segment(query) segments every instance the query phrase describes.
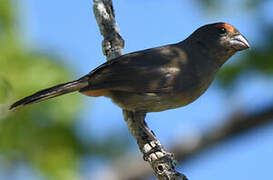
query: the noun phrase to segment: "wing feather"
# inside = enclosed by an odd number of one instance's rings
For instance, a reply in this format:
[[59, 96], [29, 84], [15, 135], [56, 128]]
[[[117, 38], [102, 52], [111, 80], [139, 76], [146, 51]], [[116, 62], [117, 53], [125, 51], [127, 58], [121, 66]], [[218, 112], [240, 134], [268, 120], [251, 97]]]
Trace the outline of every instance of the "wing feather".
[[181, 49], [176, 48], [172, 45], [168, 45], [163, 47], [155, 48], [137, 52], [118, 57], [118, 58], [107, 62], [103, 64], [88, 74], [89, 78], [89, 86], [84, 88], [80, 90], [82, 92], [90, 90], [103, 89], [123, 91], [139, 93], [146, 93], [167, 92], [171, 91], [175, 83], [176, 78], [181, 72], [181, 66], [183, 66], [181, 59], [177, 58], [178, 56], [177, 51], [181, 51]]

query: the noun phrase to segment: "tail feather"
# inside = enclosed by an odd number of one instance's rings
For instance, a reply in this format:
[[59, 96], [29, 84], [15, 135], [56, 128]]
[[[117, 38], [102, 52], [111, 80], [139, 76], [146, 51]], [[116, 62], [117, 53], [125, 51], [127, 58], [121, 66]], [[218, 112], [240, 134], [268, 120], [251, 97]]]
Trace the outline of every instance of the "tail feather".
[[26, 105], [36, 103], [42, 101], [58, 96], [82, 89], [84, 87], [88, 86], [88, 82], [84, 80], [80, 79], [81, 80], [78, 80], [62, 84], [57, 85], [50, 88], [45, 89], [37, 92], [16, 102], [10, 106], [10, 110], [17, 107], [22, 105]]

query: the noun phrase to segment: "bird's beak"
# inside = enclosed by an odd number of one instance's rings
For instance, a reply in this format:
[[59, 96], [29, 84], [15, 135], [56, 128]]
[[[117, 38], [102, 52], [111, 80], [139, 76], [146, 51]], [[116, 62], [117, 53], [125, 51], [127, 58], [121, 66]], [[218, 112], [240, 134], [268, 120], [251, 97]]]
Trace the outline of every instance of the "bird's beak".
[[232, 47], [238, 51], [250, 48], [250, 45], [248, 41], [243, 35], [239, 34], [236, 35], [232, 37], [231, 38], [231, 42], [230, 42]]

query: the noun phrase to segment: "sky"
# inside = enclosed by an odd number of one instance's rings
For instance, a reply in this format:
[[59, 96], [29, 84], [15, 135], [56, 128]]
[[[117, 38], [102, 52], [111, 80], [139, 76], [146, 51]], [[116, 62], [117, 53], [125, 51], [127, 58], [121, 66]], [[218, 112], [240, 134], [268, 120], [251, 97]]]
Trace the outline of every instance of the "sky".
[[[202, 25], [214, 22], [224, 21], [234, 25], [244, 35], [248, 38], [254, 49], [260, 40], [266, 37], [259, 33], [258, 23], [259, 19], [250, 11], [240, 12], [240, 6], [234, 6], [235, 0], [224, 1], [223, 6], [226, 11], [217, 13], [206, 12], [196, 1], [188, 0], [176, 0], [166, 1], [162, 0], [150, 1], [138, 1], [120, 0], [114, 2], [116, 18], [122, 36], [125, 41], [124, 53], [126, 53], [176, 42], [181, 41]], [[45, 1], [39, 0], [22, 0], [17, 8], [20, 12], [22, 27], [20, 31], [25, 44], [41, 51], [48, 51], [62, 57], [64, 64], [75, 72], [72, 77], [78, 78], [87, 73], [105, 61], [101, 48], [102, 37], [99, 32], [92, 10], [92, 0], [75, 1], [69, 0], [49, 0]], [[206, 93], [193, 103], [183, 108], [148, 114], [147, 123], [164, 145], [168, 147], [173, 143], [178, 141], [186, 134], [203, 131], [210, 127], [216, 126], [230, 114], [248, 103], [249, 109], [254, 109], [268, 104], [273, 97], [273, 85], [272, 80], [253, 75], [248, 77], [248, 85], [241, 83], [236, 90], [237, 94], [227, 94], [214, 84], [210, 87]], [[213, 180], [228, 180], [236, 175], [236, 179], [267, 179], [271, 177], [273, 144], [273, 124], [241, 136], [234, 140], [218, 145], [196, 157], [188, 163], [179, 168], [192, 180], [208, 179]], [[76, 131], [84, 141], [88, 141], [88, 137], [95, 135], [99, 138], [104, 138], [115, 130], [128, 132], [127, 128], [122, 116], [121, 110], [107, 98], [90, 98], [84, 97], [85, 108], [79, 114], [79, 120], [77, 124]], [[264, 7], [264, 13], [268, 13], [268, 20], [272, 21], [272, 5], [272, 0]], [[229, 61], [236, 61], [236, 57], [245, 54], [241, 52]], [[258, 94], [260, 98], [253, 98]], [[138, 153], [137, 147], [135, 144], [136, 152]]]

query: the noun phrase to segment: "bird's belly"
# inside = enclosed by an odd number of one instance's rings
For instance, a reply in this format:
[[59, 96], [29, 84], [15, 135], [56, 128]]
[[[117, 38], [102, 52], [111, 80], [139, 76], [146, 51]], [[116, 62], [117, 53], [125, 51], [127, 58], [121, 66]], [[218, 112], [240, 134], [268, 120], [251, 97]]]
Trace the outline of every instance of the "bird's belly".
[[110, 98], [111, 97], [114, 103], [121, 107], [123, 109], [138, 111], [150, 112], [154, 112], [163, 111], [168, 109], [172, 109], [184, 106], [192, 102], [199, 97], [204, 93], [205, 89], [204, 90], [197, 88], [199, 89], [193, 89], [190, 91], [177, 92], [169, 93], [133, 93], [129, 92], [113, 91], [112, 90]]

